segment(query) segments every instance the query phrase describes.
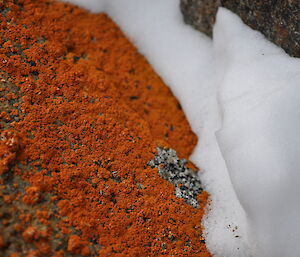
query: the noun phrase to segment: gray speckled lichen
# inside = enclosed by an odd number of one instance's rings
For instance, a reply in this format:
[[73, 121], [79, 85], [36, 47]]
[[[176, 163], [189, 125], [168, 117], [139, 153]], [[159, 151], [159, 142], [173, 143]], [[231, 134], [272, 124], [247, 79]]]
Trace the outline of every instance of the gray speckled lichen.
[[158, 168], [158, 172], [162, 177], [170, 182], [175, 185], [175, 193], [176, 197], [184, 199], [186, 203], [190, 204], [193, 208], [198, 208], [199, 204], [197, 200], [197, 195], [203, 191], [201, 186], [201, 182], [195, 173], [190, 168], [186, 167], [187, 161], [184, 159], [179, 159], [177, 155], [175, 150], [171, 149], [166, 149], [158, 147], [157, 150], [158, 152], [154, 159], [147, 164], [154, 168]]

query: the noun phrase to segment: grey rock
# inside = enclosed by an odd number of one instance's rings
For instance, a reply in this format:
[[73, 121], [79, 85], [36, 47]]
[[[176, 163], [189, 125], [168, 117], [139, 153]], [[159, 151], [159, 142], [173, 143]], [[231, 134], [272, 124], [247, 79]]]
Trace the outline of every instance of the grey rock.
[[180, 6], [183, 16], [185, 23], [192, 25], [195, 28], [211, 37], [212, 35], [212, 31], [213, 25], [215, 22], [215, 18], [217, 10], [220, 5], [220, 0], [181, 0]]
[[246, 24], [252, 28], [261, 32], [271, 41], [282, 48], [290, 55], [296, 57], [300, 57], [300, 0], [215, 0], [181, 0], [181, 9], [185, 22], [202, 32], [212, 37], [212, 28], [215, 21], [215, 16], [219, 6], [225, 7], [230, 10], [239, 15], [244, 22]]

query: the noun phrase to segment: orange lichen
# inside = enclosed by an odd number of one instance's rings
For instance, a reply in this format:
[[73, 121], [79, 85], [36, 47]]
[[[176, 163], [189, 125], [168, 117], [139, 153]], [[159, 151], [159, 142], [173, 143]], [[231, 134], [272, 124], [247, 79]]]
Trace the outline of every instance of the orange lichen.
[[72, 235], [69, 239], [68, 243], [68, 247], [67, 250], [72, 253], [75, 254], [80, 254], [84, 256], [88, 256], [90, 253], [89, 247], [88, 246], [88, 242], [83, 240], [78, 236], [76, 235]]
[[26, 194], [23, 198], [23, 202], [26, 204], [30, 204], [32, 205], [38, 203], [40, 199], [40, 188], [36, 186], [31, 186], [33, 187], [28, 187], [26, 190]]
[[26, 242], [27, 240], [28, 242], [33, 240], [33, 238], [34, 240], [37, 234], [37, 231], [34, 227], [30, 226], [23, 232], [23, 236]]
[[3, 237], [3, 236], [0, 235], [0, 249], [5, 247], [6, 245], [5, 241]]
[[[0, 35], [3, 42], [0, 52], [0, 74], [4, 79], [14, 94], [5, 95], [4, 100], [10, 107], [2, 116], [2, 124], [19, 135], [18, 148], [8, 149], [6, 143], [0, 150], [0, 155], [14, 154], [3, 165], [3, 174], [11, 173], [10, 177], [4, 177], [1, 183], [5, 186], [7, 182], [16, 184], [15, 200], [11, 204], [19, 203], [9, 208], [10, 213], [16, 207], [20, 224], [15, 230], [23, 235], [29, 255], [44, 256], [58, 256], [74, 254], [101, 256], [210, 256], [201, 238], [201, 220], [208, 195], [205, 191], [198, 196], [200, 208], [193, 208], [185, 204], [183, 200], [175, 197], [173, 185], [159, 176], [158, 171], [146, 165], [154, 156], [157, 146], [175, 148], [180, 157], [188, 158], [197, 141], [177, 101], [160, 78], [119, 29], [105, 14], [91, 14], [72, 5], [48, 0], [0, 1], [0, 7], [7, 10], [1, 14]], [[21, 180], [30, 184], [23, 193]], [[3, 219], [1, 225], [8, 227], [9, 221]], [[0, 193], [1, 200], [6, 193]], [[32, 215], [28, 220], [26, 215]]]
[[4, 174], [9, 168], [9, 165], [13, 163], [19, 150], [19, 139], [17, 135], [12, 131], [3, 131], [0, 136], [0, 175]]

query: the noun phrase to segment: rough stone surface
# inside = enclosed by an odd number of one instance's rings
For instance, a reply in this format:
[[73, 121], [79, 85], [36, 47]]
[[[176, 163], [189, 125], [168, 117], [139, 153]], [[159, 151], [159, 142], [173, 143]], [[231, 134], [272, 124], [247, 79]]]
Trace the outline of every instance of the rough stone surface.
[[265, 1], [257, 0], [248, 1], [250, 0], [181, 0], [181, 10], [183, 14], [185, 22], [191, 25], [202, 32], [206, 33], [207, 35], [212, 36], [212, 27], [214, 23], [216, 12], [219, 5], [227, 8], [240, 16], [243, 21], [250, 27], [263, 33], [268, 39], [284, 49], [290, 56], [300, 57], [300, 0], [263, 0]]
[[205, 33], [206, 34], [211, 37], [212, 35], [212, 30], [215, 19], [216, 12], [218, 8], [220, 5], [220, 0], [181, 0], [181, 5], [180, 5], [182, 13], [183, 13], [184, 20], [186, 23], [191, 25], [200, 31]]

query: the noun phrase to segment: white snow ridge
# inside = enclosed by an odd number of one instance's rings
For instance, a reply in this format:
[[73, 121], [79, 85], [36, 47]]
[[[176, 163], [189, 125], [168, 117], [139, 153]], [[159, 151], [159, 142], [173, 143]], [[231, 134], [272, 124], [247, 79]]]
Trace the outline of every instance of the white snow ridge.
[[184, 24], [179, 8], [179, 0], [69, 0], [94, 12], [105, 11], [112, 17], [170, 87], [180, 102], [194, 131], [199, 138], [199, 142], [191, 158], [202, 170], [199, 176], [210, 196], [210, 204], [203, 222], [207, 247], [215, 257], [296, 257], [300, 256], [300, 172], [300, 85], [300, 59], [289, 57], [283, 50], [266, 40], [262, 35], [243, 24], [238, 16], [223, 8], [219, 9], [212, 40]]
[[300, 139], [299, 135], [300, 127], [300, 60], [286, 55], [280, 48], [265, 40], [261, 34], [252, 30], [244, 25], [239, 18], [228, 11], [221, 9], [218, 14], [217, 21], [214, 31], [214, 45], [218, 62], [218, 76], [220, 76], [219, 99], [223, 118], [221, 130], [217, 132], [217, 138], [227, 166], [233, 185], [238, 197], [248, 216], [250, 232], [257, 240], [261, 256], [278, 257], [284, 256], [295, 257], [300, 256], [300, 198]]

